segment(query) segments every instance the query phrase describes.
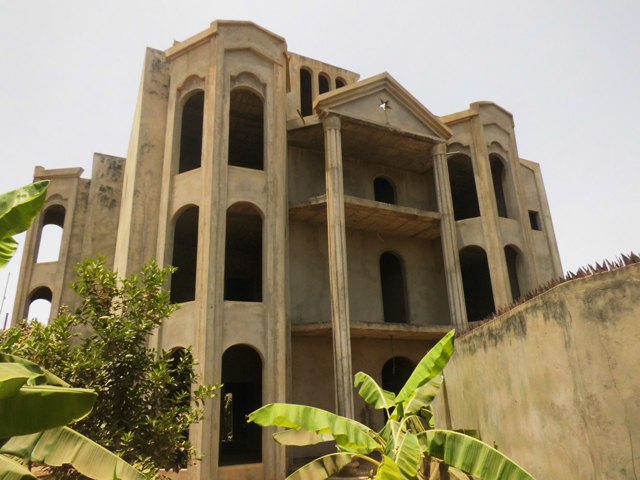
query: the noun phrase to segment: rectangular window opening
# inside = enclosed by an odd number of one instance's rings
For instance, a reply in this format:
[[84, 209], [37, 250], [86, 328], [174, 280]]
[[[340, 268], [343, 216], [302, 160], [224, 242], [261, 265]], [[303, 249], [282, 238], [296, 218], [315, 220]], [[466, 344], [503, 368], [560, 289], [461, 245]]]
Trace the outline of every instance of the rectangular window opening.
[[533, 211], [529, 210], [529, 217], [532, 230], [536, 230], [540, 231], [542, 230], [541, 225], [539, 213], [537, 211]]

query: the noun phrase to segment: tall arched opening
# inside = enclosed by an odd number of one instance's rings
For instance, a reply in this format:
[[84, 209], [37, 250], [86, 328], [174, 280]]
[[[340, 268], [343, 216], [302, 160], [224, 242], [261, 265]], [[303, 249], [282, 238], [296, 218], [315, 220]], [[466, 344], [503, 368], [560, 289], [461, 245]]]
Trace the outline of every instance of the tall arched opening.
[[264, 166], [264, 107], [262, 99], [256, 94], [249, 90], [242, 88], [232, 90], [230, 97], [228, 151], [228, 164], [235, 166], [259, 170], [263, 170]]
[[178, 174], [195, 169], [200, 168], [201, 164], [201, 158], [203, 127], [204, 99], [204, 91], [198, 90], [189, 96], [183, 106], [182, 111], [180, 141], [180, 152], [178, 170]]
[[320, 73], [318, 77], [319, 87], [319, 94], [327, 93], [330, 89], [330, 80], [328, 76], [326, 74]]
[[478, 321], [496, 312], [493, 296], [490, 273], [486, 253], [481, 247], [475, 246], [468, 246], [459, 251], [459, 255], [466, 309], [468, 321]]
[[312, 93], [312, 76], [310, 71], [304, 68], [300, 68], [300, 111], [303, 116], [307, 116], [313, 114], [312, 105], [313, 98]]
[[508, 244], [504, 249], [505, 257], [509, 279], [512, 298], [513, 302], [517, 300], [521, 297], [520, 276], [520, 257], [516, 248]]
[[415, 364], [409, 360], [403, 357], [395, 356], [390, 359], [383, 365], [382, 372], [382, 388], [393, 393], [398, 394], [408, 379], [415, 368]]
[[374, 198], [376, 201], [391, 204], [396, 204], [396, 192], [393, 184], [387, 179], [383, 177], [378, 177], [374, 179]]
[[455, 220], [459, 220], [476, 217], [480, 216], [480, 212], [478, 198], [472, 161], [468, 156], [462, 154], [458, 154], [448, 158], [448, 167]]
[[395, 254], [390, 252], [386, 252], [381, 255], [379, 262], [384, 320], [385, 323], [407, 323], [408, 319], [404, 266], [402, 260]]
[[224, 300], [255, 302], [262, 302], [262, 216], [255, 206], [247, 203], [238, 203], [231, 206], [227, 211], [225, 255], [225, 267]]
[[41, 229], [36, 263], [51, 262], [58, 261], [61, 249], [65, 217], [65, 208], [61, 205], [53, 205], [46, 209], [43, 215], [42, 229]]
[[503, 160], [496, 154], [489, 155], [492, 180], [498, 215], [504, 218], [508, 218], [508, 209], [505, 194], [505, 169]]
[[52, 302], [52, 292], [50, 288], [42, 286], [36, 289], [31, 293], [28, 300], [26, 320], [31, 321], [37, 321], [43, 324], [47, 325], [52, 314], [51, 310]]
[[172, 265], [178, 269], [172, 274], [171, 281], [170, 300], [175, 303], [181, 303], [195, 300], [197, 269], [199, 210], [198, 206], [191, 206], [181, 211], [175, 222], [174, 233]]
[[258, 353], [248, 345], [234, 345], [225, 351], [222, 358], [222, 381], [220, 421], [220, 442], [219, 465], [231, 465], [253, 463], [258, 463], [262, 461], [262, 428], [253, 423], [247, 423], [246, 416], [253, 411], [262, 406], [262, 361]]

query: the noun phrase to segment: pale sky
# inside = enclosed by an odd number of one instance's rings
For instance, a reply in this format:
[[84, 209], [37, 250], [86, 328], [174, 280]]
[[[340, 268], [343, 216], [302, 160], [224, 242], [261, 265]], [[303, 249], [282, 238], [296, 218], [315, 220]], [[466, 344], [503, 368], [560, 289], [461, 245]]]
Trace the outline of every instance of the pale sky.
[[[0, 0], [0, 156], [2, 163], [0, 191], [8, 191], [31, 181], [35, 164], [50, 168], [81, 166], [89, 178], [93, 151], [125, 157], [146, 46], [162, 50], [204, 29], [215, 19], [250, 20], [286, 38], [289, 50], [360, 73], [362, 79], [387, 70], [435, 115], [444, 115], [466, 109], [471, 101], [492, 100], [514, 114], [519, 155], [541, 165], [564, 270], [574, 270], [583, 265], [640, 249], [640, 183], [639, 179], [640, 137], [640, 1], [636, 0], [443, 1], [287, 1], [103, 0]], [[9, 268], [0, 271], [0, 296], [10, 278], [0, 323], [12, 308], [20, 259], [15, 259]]]

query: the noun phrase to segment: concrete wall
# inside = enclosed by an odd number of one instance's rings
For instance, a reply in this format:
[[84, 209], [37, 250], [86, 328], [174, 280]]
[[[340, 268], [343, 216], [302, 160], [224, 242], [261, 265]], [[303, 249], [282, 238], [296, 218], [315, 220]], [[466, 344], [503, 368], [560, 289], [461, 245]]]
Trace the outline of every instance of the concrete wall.
[[445, 370], [445, 389], [437, 399], [436, 410], [439, 423], [448, 427], [478, 429], [484, 442], [497, 444], [499, 449], [509, 455], [540, 479], [621, 479], [636, 478], [640, 468], [640, 384], [637, 371], [640, 364], [640, 302], [640, 265], [633, 265], [619, 270], [565, 283], [489, 322], [456, 340], [456, 353]]

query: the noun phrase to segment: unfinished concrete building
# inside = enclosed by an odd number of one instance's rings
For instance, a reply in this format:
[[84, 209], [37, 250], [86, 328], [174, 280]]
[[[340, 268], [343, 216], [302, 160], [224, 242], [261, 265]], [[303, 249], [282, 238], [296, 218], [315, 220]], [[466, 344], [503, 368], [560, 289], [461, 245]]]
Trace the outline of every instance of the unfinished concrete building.
[[[27, 317], [31, 301], [49, 300], [52, 310], [77, 302], [69, 288], [75, 262], [102, 253], [122, 276], [139, 270], [149, 259], [178, 267], [170, 283], [171, 298], [182, 306], [152, 338], [153, 346], [171, 351], [192, 344], [203, 381], [225, 383], [222, 395], [207, 408], [205, 421], [189, 433], [204, 459], [183, 474], [194, 479], [280, 479], [291, 461], [323, 452], [323, 445], [286, 453], [271, 440], [270, 432], [245, 423], [244, 415], [265, 403], [283, 401], [314, 405], [380, 426], [384, 416], [367, 408], [352, 389], [353, 372], [365, 370], [389, 390], [396, 390], [429, 347], [449, 329], [482, 319], [543, 282], [561, 274], [561, 266], [539, 166], [518, 156], [512, 115], [497, 104], [477, 101], [464, 111], [438, 118], [387, 73], [361, 80], [356, 73], [290, 52], [284, 39], [250, 22], [217, 21], [204, 31], [163, 51], [147, 50], [127, 159], [95, 154], [91, 180], [81, 178], [82, 169], [47, 170], [36, 167], [35, 178], [52, 180], [45, 209], [28, 233], [13, 321]], [[56, 261], [37, 262], [42, 230], [52, 225], [62, 228], [61, 250]]]

